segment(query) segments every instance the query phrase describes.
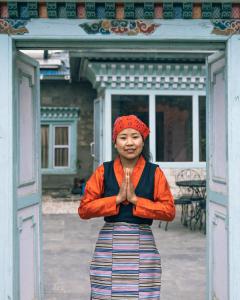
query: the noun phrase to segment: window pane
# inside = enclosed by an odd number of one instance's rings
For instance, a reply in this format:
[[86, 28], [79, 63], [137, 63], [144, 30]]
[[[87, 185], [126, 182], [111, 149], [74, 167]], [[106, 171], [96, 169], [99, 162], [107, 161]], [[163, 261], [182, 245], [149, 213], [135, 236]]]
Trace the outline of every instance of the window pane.
[[68, 148], [55, 148], [55, 166], [58, 167], [67, 167], [68, 165]]
[[156, 160], [166, 162], [177, 162], [192, 161], [193, 157], [192, 136], [192, 96], [180, 96], [174, 95], [172, 96], [156, 96]]
[[[143, 122], [149, 126], [149, 107], [148, 96], [144, 95], [112, 95], [112, 126], [113, 126], [115, 119], [120, 116], [125, 115], [133, 114], [140, 118]], [[146, 152], [150, 151], [149, 150], [149, 140], [147, 139], [145, 143]], [[113, 158], [116, 157], [117, 152], [116, 151], [115, 147], [113, 146], [112, 148]]]
[[47, 125], [42, 125], [41, 128], [41, 167], [44, 168], [48, 168], [49, 156], [49, 126]]
[[199, 157], [200, 161], [206, 161], [206, 97], [204, 96], [200, 96], [199, 99]]
[[55, 145], [68, 145], [68, 127], [55, 127]]

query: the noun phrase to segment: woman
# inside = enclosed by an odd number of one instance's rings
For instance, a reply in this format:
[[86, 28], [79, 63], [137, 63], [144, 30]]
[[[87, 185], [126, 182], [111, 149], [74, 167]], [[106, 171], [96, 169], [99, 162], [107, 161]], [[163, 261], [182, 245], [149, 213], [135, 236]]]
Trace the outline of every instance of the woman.
[[164, 174], [158, 166], [145, 160], [142, 154], [145, 140], [149, 134], [149, 128], [139, 119], [134, 114], [117, 118], [114, 124], [113, 133], [113, 141], [119, 156], [113, 161], [107, 162], [98, 167], [86, 184], [85, 192], [78, 211], [81, 218], [86, 219], [97, 217], [104, 217], [105, 223], [100, 232], [90, 268], [91, 290], [91, 300], [110, 299], [132, 300], [143, 299], [160, 299], [161, 258], [155, 244], [154, 238], [150, 227], [154, 219], [172, 221], [175, 216], [175, 208], [173, 198]]

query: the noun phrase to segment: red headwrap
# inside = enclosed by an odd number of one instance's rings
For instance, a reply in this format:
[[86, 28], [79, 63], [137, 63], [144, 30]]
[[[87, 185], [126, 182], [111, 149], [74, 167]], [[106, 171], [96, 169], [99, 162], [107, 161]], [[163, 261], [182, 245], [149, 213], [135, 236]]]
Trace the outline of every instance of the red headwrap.
[[127, 128], [132, 128], [138, 131], [142, 136], [144, 140], [145, 140], [147, 136], [148, 136], [150, 131], [146, 124], [141, 121], [137, 116], [133, 115], [126, 115], [128, 116], [123, 116], [119, 117], [115, 120], [113, 130], [113, 134], [112, 138], [114, 143], [116, 140], [117, 135], [123, 130]]

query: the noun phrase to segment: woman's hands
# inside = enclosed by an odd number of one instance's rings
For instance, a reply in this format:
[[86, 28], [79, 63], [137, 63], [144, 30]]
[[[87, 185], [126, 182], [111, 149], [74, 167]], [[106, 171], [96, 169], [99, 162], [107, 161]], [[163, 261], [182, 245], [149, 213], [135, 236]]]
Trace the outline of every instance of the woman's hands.
[[135, 192], [135, 189], [131, 181], [131, 177], [130, 179], [131, 174], [131, 170], [128, 168], [126, 168], [125, 171], [125, 175], [123, 181], [116, 199], [116, 203], [119, 204], [124, 201], [127, 200], [133, 204], [136, 205], [137, 199]]

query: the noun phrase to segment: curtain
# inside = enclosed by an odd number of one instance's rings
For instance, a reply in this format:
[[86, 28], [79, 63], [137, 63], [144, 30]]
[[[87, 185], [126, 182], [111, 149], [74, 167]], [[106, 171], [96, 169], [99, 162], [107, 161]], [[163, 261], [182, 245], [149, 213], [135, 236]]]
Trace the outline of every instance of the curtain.
[[41, 128], [41, 162], [42, 168], [48, 168], [49, 152], [49, 126], [47, 125], [42, 125]]
[[66, 167], [68, 166], [69, 146], [69, 128], [67, 127], [55, 127], [55, 166], [60, 167]]

